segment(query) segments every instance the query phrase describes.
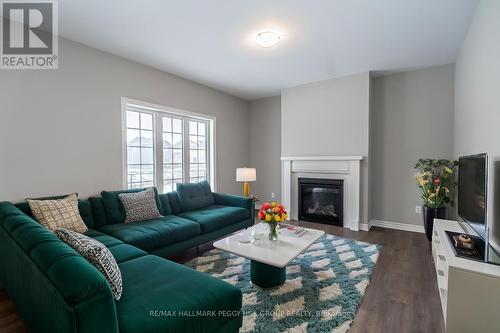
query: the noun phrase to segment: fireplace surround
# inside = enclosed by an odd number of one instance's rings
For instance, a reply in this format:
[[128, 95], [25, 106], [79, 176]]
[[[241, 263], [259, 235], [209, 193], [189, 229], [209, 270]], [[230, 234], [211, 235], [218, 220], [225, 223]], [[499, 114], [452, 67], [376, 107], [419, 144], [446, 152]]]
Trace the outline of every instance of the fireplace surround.
[[282, 202], [289, 211], [289, 218], [295, 220], [299, 219], [299, 202], [298, 193], [299, 189], [298, 182], [298, 178], [309, 178], [332, 179], [343, 180], [343, 227], [356, 231], [360, 229], [361, 192], [361, 163], [364, 156], [287, 156], [281, 157], [282, 165]]

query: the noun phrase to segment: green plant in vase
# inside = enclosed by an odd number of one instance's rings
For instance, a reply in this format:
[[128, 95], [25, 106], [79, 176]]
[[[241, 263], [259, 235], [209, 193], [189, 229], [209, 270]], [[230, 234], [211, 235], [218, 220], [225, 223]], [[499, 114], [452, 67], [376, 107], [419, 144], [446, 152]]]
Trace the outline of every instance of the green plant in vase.
[[427, 238], [431, 241], [432, 237], [433, 222], [434, 218], [446, 218], [446, 205], [454, 205], [451, 194], [451, 190], [455, 185], [455, 172], [458, 162], [454, 160], [438, 159], [419, 159], [415, 166], [418, 171], [415, 176], [420, 195], [423, 201], [423, 212], [424, 226]]

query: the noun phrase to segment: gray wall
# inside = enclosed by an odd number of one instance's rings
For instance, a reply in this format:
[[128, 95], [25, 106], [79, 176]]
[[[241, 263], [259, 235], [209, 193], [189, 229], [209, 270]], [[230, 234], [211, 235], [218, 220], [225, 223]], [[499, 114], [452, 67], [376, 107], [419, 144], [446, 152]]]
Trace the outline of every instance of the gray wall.
[[500, 250], [500, 1], [494, 0], [482, 0], [479, 5], [456, 64], [455, 105], [455, 156], [485, 152], [489, 153], [490, 163], [490, 169], [488, 206], [489, 222], [492, 226], [492, 232], [495, 236], [498, 250]]
[[277, 96], [250, 102], [250, 161], [249, 166], [257, 168], [257, 181], [253, 183], [252, 193], [260, 197], [261, 202], [272, 200], [271, 193], [275, 193], [275, 201], [281, 201], [281, 163], [280, 159], [281, 155], [281, 97]]
[[369, 72], [317, 82], [282, 90], [282, 138], [281, 151], [283, 156], [306, 155], [352, 155], [357, 154], [368, 155], [369, 99]]
[[371, 179], [370, 191], [371, 219], [393, 222], [422, 225], [422, 214], [415, 214], [415, 205], [422, 205], [414, 179], [414, 166], [418, 158], [453, 158], [453, 128], [454, 64], [372, 78], [371, 137], [370, 153], [371, 159], [370, 169]]
[[282, 156], [346, 155], [361, 155], [365, 158], [362, 164], [362, 193], [361, 204], [362, 208], [360, 220], [362, 224], [367, 222], [368, 208], [368, 175], [370, 87], [370, 79], [369, 72], [357, 74], [308, 84], [282, 90], [282, 110], [281, 123], [282, 129], [281, 152]]
[[217, 176], [219, 191], [241, 193], [240, 184], [234, 181], [235, 168], [248, 164], [249, 119], [247, 102], [207, 87], [61, 38], [60, 43], [60, 70], [2, 70], [0, 74], [0, 181], [0, 200], [16, 201], [31, 197], [77, 192], [83, 197], [95, 194], [104, 189], [118, 189], [122, 187], [122, 161], [121, 96], [216, 116]]

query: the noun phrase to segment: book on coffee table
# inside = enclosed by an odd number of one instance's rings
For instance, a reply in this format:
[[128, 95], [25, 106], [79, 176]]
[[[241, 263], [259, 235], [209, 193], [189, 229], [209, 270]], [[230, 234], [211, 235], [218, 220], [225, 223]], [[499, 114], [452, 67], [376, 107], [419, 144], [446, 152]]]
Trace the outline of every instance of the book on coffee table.
[[293, 237], [299, 237], [303, 235], [306, 231], [306, 230], [304, 227], [296, 226], [288, 224], [282, 224], [284, 225], [280, 226], [280, 234]]

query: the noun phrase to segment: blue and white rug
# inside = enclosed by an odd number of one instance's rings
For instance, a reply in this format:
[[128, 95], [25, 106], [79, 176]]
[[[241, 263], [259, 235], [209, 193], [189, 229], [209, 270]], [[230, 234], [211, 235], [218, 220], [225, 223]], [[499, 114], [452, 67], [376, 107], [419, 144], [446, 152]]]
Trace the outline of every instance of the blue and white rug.
[[348, 331], [364, 295], [378, 257], [380, 246], [363, 242], [346, 239], [330, 235], [325, 235], [287, 266], [287, 279], [284, 285], [274, 289], [265, 290], [253, 285], [250, 280], [250, 260], [216, 249], [207, 252], [203, 255], [186, 263], [189, 267], [212, 275], [240, 288], [243, 293], [243, 309], [244, 317], [241, 332], [326, 332], [343, 333]]

